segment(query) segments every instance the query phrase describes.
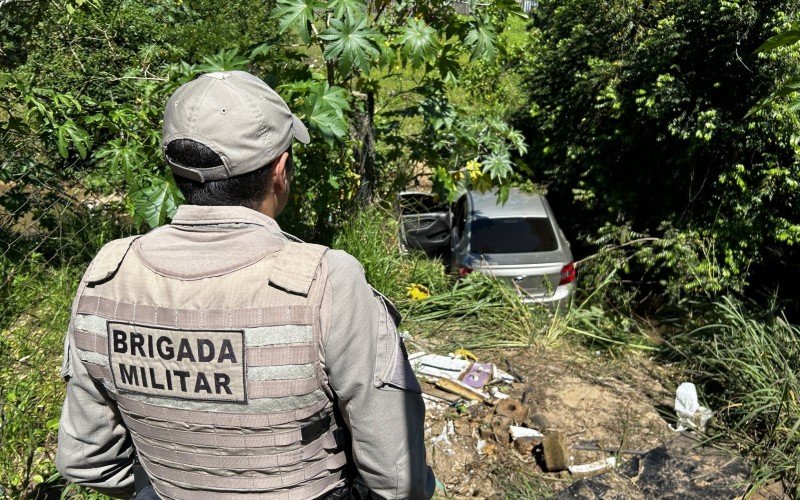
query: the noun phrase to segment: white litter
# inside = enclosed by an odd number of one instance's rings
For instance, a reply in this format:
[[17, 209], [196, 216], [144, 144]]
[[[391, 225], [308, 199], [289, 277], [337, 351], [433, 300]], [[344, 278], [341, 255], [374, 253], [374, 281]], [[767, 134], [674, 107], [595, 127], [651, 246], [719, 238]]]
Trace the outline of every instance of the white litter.
[[452, 443], [448, 437], [455, 434], [453, 420], [448, 420], [444, 426], [440, 435], [431, 439], [431, 443], [441, 451], [447, 455], [452, 455], [456, 453], [451, 447]]
[[498, 399], [506, 399], [510, 398], [510, 396], [504, 393], [495, 387], [491, 387], [489, 391], [490, 395], [495, 398]]
[[525, 437], [543, 437], [544, 435], [540, 432], [538, 430], [524, 427], [517, 426], [509, 426], [509, 431], [513, 440]]
[[[458, 380], [462, 373], [469, 369], [473, 363], [472, 361], [459, 359], [451, 356], [445, 356], [420, 352], [409, 355], [409, 360], [414, 372], [419, 375], [422, 375], [434, 378], [446, 378], [454, 380]], [[515, 380], [513, 376], [498, 368], [493, 363], [492, 368], [492, 382], [498, 381], [510, 383]]]
[[478, 439], [476, 447], [476, 450], [479, 455], [483, 455], [485, 454], [484, 450], [487, 445], [488, 444], [486, 440], [482, 439]]
[[673, 431], [678, 432], [693, 429], [701, 432], [704, 431], [708, 422], [713, 417], [713, 412], [709, 409], [699, 404], [696, 387], [693, 383], [688, 382], [684, 382], [677, 388], [675, 403], [675, 410], [677, 417], [677, 425], [674, 427], [670, 425], [670, 427]]
[[580, 476], [589, 475], [607, 470], [608, 469], [616, 467], [616, 457], [609, 457], [604, 460], [579, 465], [569, 466], [568, 469], [571, 474]]

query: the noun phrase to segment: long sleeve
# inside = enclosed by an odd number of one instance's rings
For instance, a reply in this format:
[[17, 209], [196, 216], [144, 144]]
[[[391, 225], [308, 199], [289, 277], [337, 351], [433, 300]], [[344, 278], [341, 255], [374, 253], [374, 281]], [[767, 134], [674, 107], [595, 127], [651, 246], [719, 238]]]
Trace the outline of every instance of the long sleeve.
[[75, 347], [71, 341], [72, 325], [71, 323], [66, 341], [62, 374], [67, 382], [66, 396], [60, 419], [56, 460], [56, 467], [65, 479], [115, 497], [132, 497], [134, 493], [134, 480], [132, 468], [135, 457], [134, 447], [114, 401], [110, 399], [102, 385], [91, 377], [77, 356]]
[[427, 499], [433, 495], [435, 482], [432, 470], [427, 466], [424, 442], [424, 404], [400, 339], [385, 303], [366, 282], [362, 266], [351, 255], [338, 251], [330, 251], [327, 255], [329, 282], [332, 295], [330, 330], [323, 349], [329, 382], [337, 397], [337, 404], [352, 437], [352, 452], [356, 467], [373, 494], [385, 498]]

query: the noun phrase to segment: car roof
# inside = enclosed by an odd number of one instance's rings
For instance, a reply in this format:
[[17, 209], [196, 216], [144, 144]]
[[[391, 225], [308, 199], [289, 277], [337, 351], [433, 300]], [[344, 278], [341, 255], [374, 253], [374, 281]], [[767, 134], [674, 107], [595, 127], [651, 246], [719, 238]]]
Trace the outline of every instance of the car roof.
[[467, 193], [470, 199], [473, 213], [476, 217], [483, 218], [526, 217], [549, 217], [545, 204], [544, 198], [541, 194], [525, 192], [519, 188], [511, 188], [506, 204], [497, 204], [497, 190], [495, 189], [484, 193], [472, 192]]

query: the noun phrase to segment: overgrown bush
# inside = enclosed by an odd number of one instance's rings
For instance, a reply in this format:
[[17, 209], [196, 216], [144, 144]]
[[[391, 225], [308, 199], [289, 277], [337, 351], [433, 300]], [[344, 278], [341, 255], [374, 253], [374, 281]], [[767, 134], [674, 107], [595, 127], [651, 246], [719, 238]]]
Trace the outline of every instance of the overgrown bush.
[[783, 248], [796, 244], [800, 167], [796, 147], [800, 131], [796, 111], [775, 103], [749, 112], [787, 77], [798, 73], [797, 47], [764, 55], [755, 53], [758, 46], [798, 14], [794, 3], [782, 1], [667, 0], [659, 2], [611, 0], [542, 0], [534, 12], [528, 48], [517, 71], [522, 73], [530, 101], [528, 109], [520, 111], [517, 125], [524, 130], [530, 153], [525, 157], [535, 181], [549, 185], [549, 197], [567, 233], [577, 237], [579, 253], [596, 251], [609, 226], [664, 240], [664, 244], [655, 245], [650, 261], [660, 266], [656, 275], [650, 266], [632, 263], [624, 285], [642, 295], [655, 294], [661, 302], [744, 291], [754, 263], [769, 261], [771, 246]]

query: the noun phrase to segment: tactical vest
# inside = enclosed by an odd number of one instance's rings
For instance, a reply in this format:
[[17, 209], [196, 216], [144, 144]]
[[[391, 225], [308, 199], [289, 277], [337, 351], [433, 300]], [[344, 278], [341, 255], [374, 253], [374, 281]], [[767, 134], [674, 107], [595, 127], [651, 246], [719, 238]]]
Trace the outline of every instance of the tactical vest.
[[[222, 270], [218, 275], [175, 276], [144, 258], [150, 235], [119, 240], [104, 246], [87, 271], [76, 300], [71, 343], [91, 376], [101, 382], [118, 406], [141, 463], [161, 498], [313, 498], [332, 489], [344, 481], [345, 448], [333, 417], [332, 395], [319, 357], [325, 319], [322, 314], [327, 273], [324, 247], [275, 239], [263, 255], [243, 269]], [[196, 266], [203, 269], [202, 254]]]

